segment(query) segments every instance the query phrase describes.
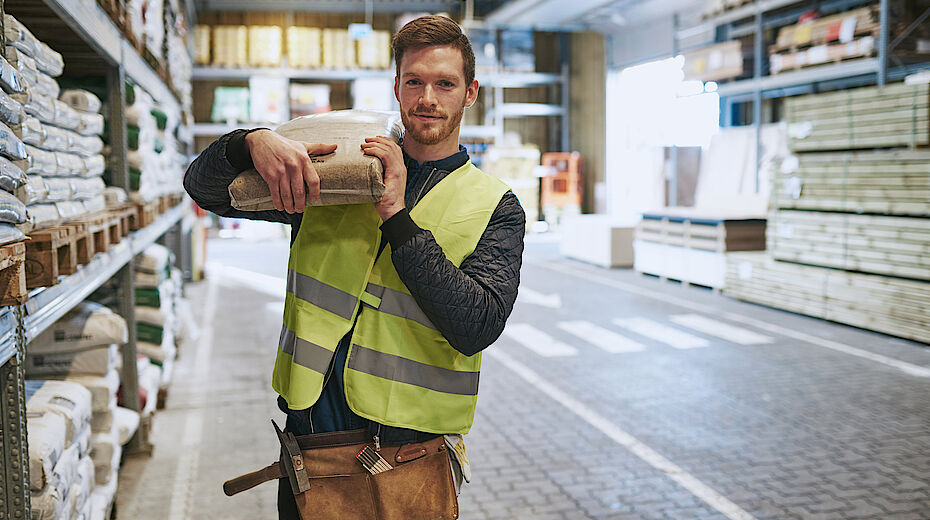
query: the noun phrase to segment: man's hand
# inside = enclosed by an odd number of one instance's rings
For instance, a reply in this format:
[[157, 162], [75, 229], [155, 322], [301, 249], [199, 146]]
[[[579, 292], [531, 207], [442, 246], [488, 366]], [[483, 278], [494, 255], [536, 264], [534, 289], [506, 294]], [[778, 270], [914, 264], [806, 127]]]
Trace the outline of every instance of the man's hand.
[[380, 201], [375, 203], [375, 207], [384, 222], [406, 207], [404, 201], [407, 171], [404, 162], [402, 148], [389, 137], [380, 136], [372, 138], [366, 138], [365, 143], [361, 145], [364, 154], [380, 158], [384, 168], [384, 175], [385, 191]]
[[320, 192], [320, 181], [310, 159], [310, 155], [325, 155], [335, 151], [337, 145], [312, 144], [291, 140], [269, 130], [257, 130], [246, 135], [245, 139], [256, 169], [269, 186], [273, 204], [277, 210], [289, 213], [303, 212], [307, 201], [319, 198]]

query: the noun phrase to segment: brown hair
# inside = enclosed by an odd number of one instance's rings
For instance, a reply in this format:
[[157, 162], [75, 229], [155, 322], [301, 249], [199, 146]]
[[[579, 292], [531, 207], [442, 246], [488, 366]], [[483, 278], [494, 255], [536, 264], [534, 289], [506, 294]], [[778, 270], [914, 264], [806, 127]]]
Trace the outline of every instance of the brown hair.
[[405, 52], [410, 49], [415, 49], [429, 46], [450, 45], [460, 50], [463, 57], [466, 86], [471, 84], [475, 75], [475, 58], [471, 44], [467, 37], [456, 22], [445, 16], [437, 15], [428, 15], [414, 19], [402, 27], [393, 38], [392, 47], [396, 63], [396, 74], [400, 76], [401, 61]]

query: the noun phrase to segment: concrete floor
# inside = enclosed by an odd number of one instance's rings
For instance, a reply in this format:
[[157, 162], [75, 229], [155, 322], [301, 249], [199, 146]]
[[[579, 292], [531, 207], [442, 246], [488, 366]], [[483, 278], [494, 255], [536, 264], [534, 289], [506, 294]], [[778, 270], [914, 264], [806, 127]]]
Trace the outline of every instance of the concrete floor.
[[[460, 502], [463, 519], [930, 519], [930, 349], [923, 345], [736, 301], [707, 291], [646, 277], [628, 270], [606, 270], [560, 258], [555, 243], [533, 240], [527, 245], [520, 297], [504, 335], [485, 352], [476, 421], [467, 439], [474, 480], [463, 489]], [[121, 474], [117, 514], [124, 519], [275, 519], [276, 487], [269, 483], [231, 498], [223, 495], [220, 485], [229, 478], [261, 468], [276, 459], [277, 445], [269, 420], [284, 421], [275, 406], [270, 380], [281, 314], [287, 249], [287, 239], [210, 240], [210, 280], [187, 288], [201, 336], [183, 347], [167, 408], [155, 417], [153, 456], [127, 459]]]

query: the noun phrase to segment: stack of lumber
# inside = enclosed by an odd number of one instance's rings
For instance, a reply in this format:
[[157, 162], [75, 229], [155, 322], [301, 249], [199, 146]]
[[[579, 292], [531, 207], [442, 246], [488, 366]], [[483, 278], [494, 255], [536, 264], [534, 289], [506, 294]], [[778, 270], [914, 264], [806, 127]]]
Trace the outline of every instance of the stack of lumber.
[[[742, 299], [924, 342], [930, 341], [930, 151], [915, 150], [916, 146], [930, 144], [928, 118], [930, 85], [895, 84], [882, 88], [872, 87], [789, 98], [786, 103], [790, 134], [797, 161], [786, 161], [775, 176], [771, 193], [767, 253], [730, 256], [726, 276], [726, 294]], [[880, 147], [901, 147], [896, 149], [864, 150]]]
[[773, 230], [769, 233], [769, 248], [774, 259], [827, 267], [924, 280], [930, 280], [930, 220], [922, 218], [781, 210], [774, 213], [768, 218]]
[[795, 209], [848, 212], [911, 216], [930, 216], [930, 151], [904, 150], [805, 154], [799, 154], [797, 168], [787, 171], [779, 171], [776, 175], [776, 182], [772, 194], [773, 207], [780, 209]]
[[878, 87], [868, 87], [788, 98], [785, 103], [792, 149], [797, 152], [860, 149], [883, 147], [913, 147], [930, 145], [930, 84], [907, 85], [899, 83]]
[[713, 212], [691, 208], [666, 208], [660, 212], [644, 213], [642, 221], [637, 225], [634, 235], [634, 267], [637, 271], [683, 282], [719, 289], [724, 287], [727, 261], [726, 257], [730, 252], [761, 250], [765, 248], [766, 219], [747, 215], [728, 214], [719, 210]]
[[685, 78], [689, 80], [712, 81], [734, 78], [742, 75], [744, 71], [744, 60], [741, 40], [732, 40], [725, 42], [719, 43], [684, 53], [685, 62], [683, 67]]
[[741, 299], [803, 314], [924, 342], [930, 343], [930, 284], [912, 280], [814, 267], [776, 261], [764, 253], [735, 253], [730, 256], [727, 269], [725, 294]]

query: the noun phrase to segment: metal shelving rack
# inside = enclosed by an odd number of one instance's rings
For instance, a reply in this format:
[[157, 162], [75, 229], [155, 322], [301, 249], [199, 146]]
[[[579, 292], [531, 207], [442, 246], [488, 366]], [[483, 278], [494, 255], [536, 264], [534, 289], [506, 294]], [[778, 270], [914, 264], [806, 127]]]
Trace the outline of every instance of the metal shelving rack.
[[[753, 109], [753, 126], [756, 131], [757, 158], [761, 156], [761, 124], [763, 117], [763, 100], [792, 95], [815, 92], [824, 88], [842, 88], [875, 84], [883, 86], [887, 81], [901, 79], [918, 68], [913, 66], [889, 67], [891, 52], [906, 35], [900, 35], [896, 41], [889, 41], [889, 0], [879, 0], [879, 37], [877, 57], [862, 58], [772, 75], [763, 74], [768, 56], [762, 39], [765, 29], [787, 25], [796, 20], [799, 14], [815, 5], [825, 12], [841, 12], [854, 5], [865, 5], [871, 3], [863, 0], [822, 0], [817, 2], [798, 0], [757, 0], [750, 4], [724, 12], [692, 27], [675, 29], [674, 44], [678, 50], [680, 41], [711, 31], [721, 41], [749, 35], [754, 37], [754, 69], [752, 78], [720, 84], [717, 90], [721, 108], [721, 126], [732, 126], [733, 105], [751, 101]], [[905, 32], [909, 32], [930, 15], [929, 7]], [[778, 9], [797, 7], [789, 12], [774, 14]], [[758, 160], [756, 166], [756, 191], [759, 190]], [[740, 26], [732, 26], [733, 22], [753, 20]], [[715, 43], [711, 41], [698, 45], [690, 45], [689, 49]]]
[[[172, 229], [181, 234], [184, 205], [174, 208], [157, 218], [153, 224], [133, 233], [54, 286], [33, 291], [24, 306], [0, 308], [0, 434], [0, 520], [25, 519], [31, 517], [26, 432], [24, 378], [22, 361], [28, 343], [109, 279], [118, 276], [120, 313], [127, 320], [130, 339], [122, 348], [123, 368], [124, 394], [125, 406], [140, 410], [138, 386], [130, 383], [137, 380], [134, 307], [133, 257]], [[146, 89], [167, 111], [180, 113], [180, 104], [169, 88], [139, 54], [99, 5], [91, 1], [79, 2], [68, 0], [18, 0], [14, 3], [0, 1], [0, 15], [5, 11], [16, 16], [20, 13], [30, 19], [37, 19], [55, 29], [57, 39], [66, 36], [74, 46], [88, 49], [88, 56], [81, 55], [82, 60], [89, 59], [106, 70], [109, 107], [110, 144], [113, 149], [109, 165], [114, 185], [129, 188], [129, 176], [126, 157], [125, 79], [129, 78]], [[127, 453], [143, 453], [151, 449], [142, 428], [127, 447]], [[191, 132], [184, 132], [181, 139], [189, 144]]]

